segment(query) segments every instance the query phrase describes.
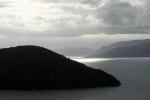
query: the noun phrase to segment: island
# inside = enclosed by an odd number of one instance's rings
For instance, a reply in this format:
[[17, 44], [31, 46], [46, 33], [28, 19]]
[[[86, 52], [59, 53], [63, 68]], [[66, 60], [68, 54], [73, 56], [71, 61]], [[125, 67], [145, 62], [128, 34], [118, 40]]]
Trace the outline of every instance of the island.
[[0, 89], [30, 90], [34, 90], [53, 89], [69, 89], [84, 88], [105, 87], [110, 87], [119, 86], [121, 85], [120, 81], [111, 75], [99, 69], [95, 69], [88, 67], [87, 66], [83, 64], [65, 57], [65, 56], [61, 55], [43, 47], [31, 45], [23, 45], [25, 46], [20, 46], [0, 49]]

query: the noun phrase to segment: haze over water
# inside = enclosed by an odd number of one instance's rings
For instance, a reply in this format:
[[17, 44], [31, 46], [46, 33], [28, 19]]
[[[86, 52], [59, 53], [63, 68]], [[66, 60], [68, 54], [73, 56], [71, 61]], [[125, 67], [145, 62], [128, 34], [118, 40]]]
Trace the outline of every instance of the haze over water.
[[[59, 54], [67, 56], [71, 53], [71, 56], [84, 55], [98, 54], [102, 51], [107, 51], [106, 49], [107, 45], [113, 44], [117, 42], [123, 42], [120, 46], [122, 47], [125, 41], [136, 40], [150, 41], [150, 0], [0, 0], [0, 48], [14, 47], [21, 45], [35, 45], [47, 48], [57, 52], [57, 50], [65, 51]], [[0, 90], [0, 100], [149, 100], [150, 96], [150, 58], [84, 58], [71, 58], [82, 63], [85, 63], [87, 66], [103, 70], [111, 74], [120, 80], [122, 84], [122, 86], [114, 88], [102, 88], [67, 90], [56, 90], [34, 91], [6, 91]], [[120, 49], [115, 50], [109, 54], [116, 54], [113, 52], [123, 51], [119, 54], [125, 54], [123, 50], [128, 51], [127, 55], [130, 55], [134, 51], [135, 55], [140, 54], [148, 56], [150, 49], [149, 44], [143, 45], [137, 47], [137, 44], [142, 44], [135, 41], [132, 43], [134, 44], [124, 45], [126, 48], [122, 50]], [[136, 48], [128, 49], [127, 47], [132, 45], [136, 45]], [[101, 50], [99, 49], [105, 46], [105, 50]], [[117, 45], [112, 47], [118, 47]], [[140, 52], [135, 52], [136, 50]]]
[[[35, 91], [0, 91], [0, 100], [148, 100], [150, 97], [150, 77], [150, 58], [133, 58], [127, 59], [129, 58], [123, 59], [124, 58], [120, 59], [116, 59], [102, 60], [95, 61], [93, 59], [93, 63], [89, 58], [89, 63], [88, 61], [84, 62], [87, 65], [91, 67], [96, 68], [102, 69], [107, 72], [113, 75], [119, 79], [121, 81], [122, 85], [123, 86], [112, 88], [113, 87], [103, 88], [84, 89], [68, 90], [55, 90]], [[83, 58], [82, 61], [87, 60], [87, 59]], [[95, 59], [97, 60], [99, 58]]]

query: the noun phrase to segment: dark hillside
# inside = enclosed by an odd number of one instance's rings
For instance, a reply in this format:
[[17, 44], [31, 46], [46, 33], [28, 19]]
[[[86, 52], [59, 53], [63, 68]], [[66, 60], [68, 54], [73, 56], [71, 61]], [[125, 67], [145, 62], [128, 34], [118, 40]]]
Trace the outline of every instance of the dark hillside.
[[121, 84], [120, 83], [117, 79], [101, 70], [94, 69], [86, 66], [86, 65], [80, 63], [67, 58], [50, 50], [37, 46], [17, 46], [19, 47], [15, 47], [0, 49], [0, 89], [23, 89], [27, 90], [34, 89], [60, 89], [79, 88], [96, 87], [103, 86], [101, 87], [108, 86], [118, 86]]

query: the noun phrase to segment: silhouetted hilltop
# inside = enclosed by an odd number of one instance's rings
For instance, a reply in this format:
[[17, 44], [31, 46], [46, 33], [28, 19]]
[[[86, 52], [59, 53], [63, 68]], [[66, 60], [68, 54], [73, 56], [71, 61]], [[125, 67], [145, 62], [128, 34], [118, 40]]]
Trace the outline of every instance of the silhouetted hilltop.
[[0, 49], [0, 89], [60, 89], [79, 88], [96, 87], [103, 86], [101, 87], [110, 86], [118, 86], [121, 84], [120, 83], [117, 79], [101, 70], [95, 69], [88, 67], [85, 65], [67, 58], [50, 50], [37, 46], [17, 46], [19, 47], [15, 47]]
[[90, 57], [150, 57], [150, 40], [148, 39], [144, 40], [137, 40], [127, 41], [114, 43], [108, 46], [103, 47], [99, 50], [93, 55]]

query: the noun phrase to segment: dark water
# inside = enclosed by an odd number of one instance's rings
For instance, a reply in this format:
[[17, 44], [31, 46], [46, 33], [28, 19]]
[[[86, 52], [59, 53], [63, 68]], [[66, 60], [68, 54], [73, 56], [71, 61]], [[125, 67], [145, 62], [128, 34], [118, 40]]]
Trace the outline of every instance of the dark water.
[[122, 85], [121, 87], [111, 88], [97, 88], [93, 89], [73, 90], [61, 90], [41, 91], [0, 91], [0, 100], [149, 100], [150, 98], [150, 58], [136, 58], [134, 59], [116, 59], [93, 62], [86, 62], [86, 64], [94, 68], [98, 68], [102, 69], [107, 72], [113, 75], [119, 79], [122, 83]]

